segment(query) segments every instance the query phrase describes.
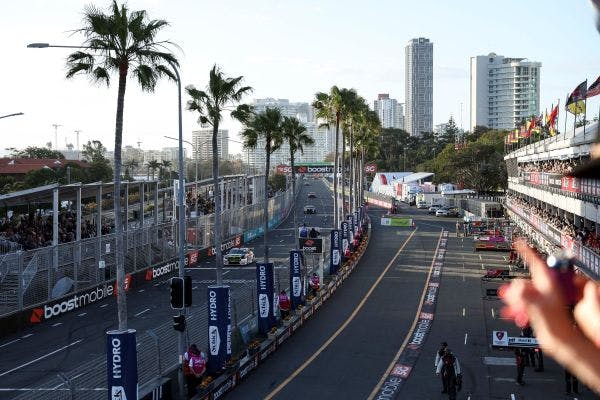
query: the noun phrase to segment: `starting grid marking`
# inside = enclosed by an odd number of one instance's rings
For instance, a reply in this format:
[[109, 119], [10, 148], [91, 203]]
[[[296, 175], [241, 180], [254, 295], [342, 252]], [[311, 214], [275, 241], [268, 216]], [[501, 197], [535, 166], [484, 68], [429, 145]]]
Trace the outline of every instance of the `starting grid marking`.
[[388, 369], [387, 373], [374, 389], [369, 398], [372, 399], [394, 399], [398, 397], [403, 382], [407, 380], [421, 352], [421, 346], [425, 341], [431, 328], [431, 325], [435, 315], [435, 311], [441, 280], [441, 274], [445, 256], [447, 251], [448, 231], [443, 230], [439, 236], [438, 245], [431, 264], [430, 273], [415, 322], [411, 328], [409, 333], [396, 356], [395, 363]]

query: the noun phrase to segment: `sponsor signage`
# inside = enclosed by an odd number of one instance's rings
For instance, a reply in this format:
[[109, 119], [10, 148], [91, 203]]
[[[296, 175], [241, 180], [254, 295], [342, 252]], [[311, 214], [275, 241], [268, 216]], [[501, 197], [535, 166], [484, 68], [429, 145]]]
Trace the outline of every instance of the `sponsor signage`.
[[109, 331], [106, 333], [107, 363], [107, 370], [108, 400], [134, 400], [138, 399], [138, 380], [137, 361], [136, 338], [134, 329], [130, 329], [126, 331]]
[[258, 366], [257, 356], [253, 356], [244, 364], [242, 364], [238, 370], [238, 379], [242, 379], [250, 372]]
[[377, 172], [377, 165], [374, 163], [366, 163], [364, 167], [364, 172], [367, 174], [373, 174]]
[[292, 309], [294, 309], [305, 304], [304, 291], [305, 284], [304, 261], [302, 252], [298, 250], [290, 251], [290, 300]]
[[[242, 237], [241, 235], [237, 235], [234, 237], [229, 239], [222, 242], [221, 247], [221, 251], [223, 252], [239, 246], [242, 244]], [[207, 256], [209, 257], [217, 255], [215, 250], [216, 250], [214, 246], [207, 248]]]
[[207, 287], [208, 313], [208, 346], [209, 354], [207, 366], [208, 373], [216, 373], [221, 371], [225, 366], [226, 362], [231, 355], [231, 310], [230, 287], [213, 285]]
[[351, 215], [347, 215], [346, 219], [348, 223], [348, 238], [350, 251], [353, 252], [354, 250], [354, 225], [353, 216]]
[[299, 238], [299, 249], [305, 251], [306, 253], [321, 254], [322, 252], [322, 238]]
[[539, 346], [537, 338], [521, 337], [514, 337], [508, 336], [507, 331], [492, 331], [492, 346], [497, 347], [503, 347], [526, 348], [535, 348]]
[[333, 229], [330, 233], [330, 274], [335, 274], [339, 269], [341, 265], [341, 254], [342, 248], [341, 235], [341, 231], [338, 229]]
[[359, 233], [360, 223], [359, 212], [357, 211], [355, 211], [353, 215], [354, 227], [354, 234], [356, 237]]
[[505, 331], [493, 331], [492, 334], [492, 345], [495, 346], [508, 346], [508, 333]]
[[349, 225], [347, 221], [343, 221], [341, 222], [342, 242], [342, 254], [343, 260], [346, 259], [346, 253], [349, 248]]
[[274, 352], [276, 348], [276, 344], [275, 341], [273, 341], [261, 351], [260, 356], [260, 360], [261, 362], [267, 358], [270, 354]]
[[275, 318], [274, 309], [275, 305], [274, 298], [276, 295], [274, 292], [274, 286], [273, 263], [257, 263], [256, 267], [257, 279], [258, 322], [258, 329], [261, 334], [267, 334], [275, 324], [276, 319]]
[[60, 301], [44, 305], [43, 308], [37, 308], [33, 309], [30, 319], [30, 322], [35, 323], [39, 323], [43, 320], [46, 320], [80, 308], [108, 297], [115, 293], [115, 287], [113, 283], [101, 285], [80, 294], [75, 294]]
[[381, 218], [381, 225], [384, 226], [410, 227], [412, 224], [412, 220], [411, 218], [407, 218], [390, 216], [386, 216]]
[[285, 165], [278, 165], [276, 168], [277, 175], [278, 174], [290, 174], [292, 173], [292, 169], [291, 166]]
[[232, 374], [226, 379], [217, 387], [212, 391], [212, 395], [211, 399], [216, 400], [222, 397], [222, 396], [236, 385], [237, 378], [236, 374]]

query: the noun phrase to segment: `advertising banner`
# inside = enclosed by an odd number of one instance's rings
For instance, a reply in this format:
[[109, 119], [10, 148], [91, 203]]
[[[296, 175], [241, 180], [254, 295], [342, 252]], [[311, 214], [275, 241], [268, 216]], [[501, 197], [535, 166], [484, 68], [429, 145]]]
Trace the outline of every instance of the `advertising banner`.
[[359, 235], [360, 223], [359, 212], [357, 211], [355, 211], [353, 215], [354, 225], [354, 232], [355, 236], [357, 236]]
[[349, 247], [351, 252], [355, 251], [354, 250], [354, 224], [353, 215], [347, 215], [346, 219], [348, 222], [348, 233]]
[[341, 233], [339, 229], [332, 229], [330, 235], [331, 240], [330, 251], [330, 274], [335, 274], [339, 269], [341, 265], [341, 250], [342, 244], [341, 237]]
[[117, 331], [115, 330], [106, 332], [107, 344], [107, 374], [108, 396], [108, 400], [136, 400], [138, 397], [138, 376], [137, 365], [136, 332], [133, 328], [126, 331]]
[[257, 263], [256, 267], [257, 277], [257, 288], [258, 314], [258, 328], [260, 333], [267, 334], [275, 324], [274, 303], [274, 274], [273, 263]]
[[349, 229], [349, 225], [347, 221], [343, 221], [342, 223], [341, 221], [342, 241], [342, 257], [346, 258], [347, 250], [349, 250], [349, 237], [348, 233]]
[[321, 254], [323, 246], [322, 245], [322, 238], [299, 238], [299, 249], [305, 251], [306, 253], [317, 254]]
[[230, 286], [219, 286], [215, 285], [207, 287], [208, 309], [208, 340], [209, 354], [207, 366], [208, 373], [221, 372], [232, 352], [231, 345], [231, 311]]
[[304, 291], [305, 282], [304, 263], [302, 251], [296, 250], [292, 250], [290, 253], [290, 297], [292, 310], [297, 308], [297, 307], [305, 304]]
[[412, 218], [394, 217], [386, 216], [381, 218], [381, 225], [384, 226], [410, 227], [412, 222]]

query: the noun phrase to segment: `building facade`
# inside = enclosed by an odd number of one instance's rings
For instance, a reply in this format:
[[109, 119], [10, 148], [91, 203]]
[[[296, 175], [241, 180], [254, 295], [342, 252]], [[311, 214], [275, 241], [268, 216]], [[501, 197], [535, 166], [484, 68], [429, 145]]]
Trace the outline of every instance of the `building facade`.
[[405, 130], [412, 136], [420, 136], [422, 132], [431, 132], [433, 129], [433, 43], [426, 38], [416, 38], [409, 41], [405, 48], [405, 99], [406, 103], [405, 112]]
[[541, 63], [527, 60], [523, 58], [509, 58], [493, 53], [488, 55], [471, 57], [470, 64], [470, 129], [473, 130], [475, 126], [480, 125], [495, 129], [509, 130], [515, 128], [524, 119], [539, 115], [540, 111], [540, 75]]
[[383, 128], [389, 128], [404, 129], [404, 104], [399, 102], [395, 99], [390, 98], [388, 94], [379, 94], [378, 99], [374, 101], [374, 110], [379, 117]]
[[[194, 160], [203, 161], [212, 160], [212, 136], [213, 132], [211, 127], [203, 126], [201, 129], [192, 131], [192, 142], [193, 146], [192, 151]], [[218, 155], [220, 159], [228, 159], [229, 155], [229, 149], [228, 145], [229, 141], [228, 130], [224, 129], [219, 129], [217, 135]]]

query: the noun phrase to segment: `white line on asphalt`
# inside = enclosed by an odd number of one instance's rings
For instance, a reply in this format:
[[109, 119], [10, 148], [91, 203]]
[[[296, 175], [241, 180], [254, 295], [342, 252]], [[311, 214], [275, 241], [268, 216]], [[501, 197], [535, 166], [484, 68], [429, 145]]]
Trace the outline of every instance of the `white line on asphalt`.
[[511, 394], [511, 400], [516, 400], [515, 395], [513, 394]]
[[224, 275], [232, 271], [230, 270], [226, 270], [228, 271], [224, 271], [222, 275]]
[[34, 334], [31, 333], [27, 334], [23, 336], [22, 335], [22, 339], [25, 339], [31, 336], [34, 336], [32, 335]]
[[56, 327], [62, 325], [62, 323], [60, 322], [53, 324], [52, 327]]
[[462, 316], [465, 317], [466, 313], [466, 311], [464, 307], [462, 310]]
[[148, 308], [144, 310], [133, 315], [136, 317], [137, 317], [145, 313], [151, 309]]
[[84, 312], [79, 314], [76, 316], [80, 317], [84, 316], [88, 313], [86, 312]]
[[16, 367], [10, 370], [0, 373], [0, 377], [7, 375], [13, 372], [28, 366], [36, 362], [46, 358], [65, 349], [75, 345], [81, 342], [84, 339], [81, 339], [62, 347], [47, 354], [30, 361], [26, 363]]
[[465, 346], [467, 343], [467, 341], [468, 335], [469, 334], [465, 333], [464, 344]]
[[13, 340], [9, 342], [5, 343], [1, 345], [0, 344], [0, 348], [4, 347], [17, 342], [21, 340], [22, 339], [16, 339], [14, 340]]
[[482, 265], [482, 270], [486, 269], [485, 268], [484, 264], [482, 262], [481, 267]]
[[482, 257], [480, 253], [479, 255], [479, 259], [482, 260]]
[[191, 289], [195, 290], [199, 287], [197, 286], [195, 286]]
[[285, 240], [281, 239], [283, 240], [280, 240], [280, 244], [281, 243]]
[[471, 396], [468, 396], [467, 400], [471, 400]]
[[491, 308], [491, 312], [492, 318], [496, 319], [495, 318], [495, 311], [493, 307]]
[[104, 308], [108, 306], [108, 304], [104, 304], [100, 306], [100, 308]]
[[140, 289], [139, 291], [138, 289], [138, 293], [139, 293], [146, 291], [144, 289]]
[[157, 283], [153, 285], [156, 287], [160, 286], [160, 283]]

